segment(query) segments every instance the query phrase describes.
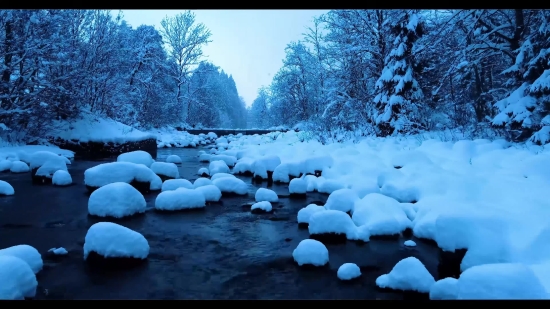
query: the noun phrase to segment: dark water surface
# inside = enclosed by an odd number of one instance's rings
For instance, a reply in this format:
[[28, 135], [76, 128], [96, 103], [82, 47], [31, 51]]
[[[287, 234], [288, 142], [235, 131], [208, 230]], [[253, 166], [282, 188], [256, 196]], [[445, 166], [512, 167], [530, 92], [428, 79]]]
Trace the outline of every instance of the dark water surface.
[[[65, 188], [32, 184], [30, 174], [0, 173], [0, 179], [8, 181], [15, 189], [15, 196], [0, 198], [0, 248], [23, 244], [32, 245], [43, 254], [44, 268], [37, 276], [39, 284], [36, 299], [404, 299], [401, 293], [381, 291], [376, 288], [375, 280], [380, 274], [388, 273], [399, 260], [413, 255], [423, 262], [432, 275], [437, 276], [438, 249], [419, 241], [414, 249], [403, 246], [405, 238], [398, 240], [372, 240], [362, 246], [353, 242], [337, 245], [328, 245], [331, 267], [315, 270], [302, 270], [292, 262], [292, 252], [300, 241], [309, 237], [307, 230], [299, 230], [296, 220], [298, 210], [313, 202], [325, 202], [328, 195], [309, 194], [306, 200], [294, 200], [283, 197], [274, 206], [275, 214], [255, 215], [241, 205], [254, 201], [254, 193], [260, 185], [252, 185], [251, 177], [240, 177], [250, 185], [249, 195], [245, 197], [223, 197], [221, 203], [207, 206], [206, 211], [188, 213], [182, 212], [165, 214], [148, 211], [145, 215], [115, 222], [142, 233], [148, 241], [151, 249], [148, 261], [138, 268], [122, 270], [105, 270], [91, 269], [83, 260], [83, 242], [88, 228], [99, 220], [88, 217], [87, 210], [88, 195], [83, 181], [85, 170], [102, 162], [76, 161], [68, 168], [75, 184]], [[208, 166], [198, 162], [197, 149], [159, 149], [157, 160], [163, 162], [168, 155], [177, 154], [185, 161], [179, 169], [182, 177], [194, 182], [198, 168]], [[340, 281], [336, 275], [338, 267], [347, 262], [355, 263], [361, 267], [363, 275], [358, 280], [348, 283]], [[52, 247], [63, 247], [70, 251], [68, 255], [53, 259], [45, 253]], [[275, 185], [271, 188], [280, 194], [288, 195], [288, 185]], [[153, 207], [157, 193], [145, 195], [149, 209]]]

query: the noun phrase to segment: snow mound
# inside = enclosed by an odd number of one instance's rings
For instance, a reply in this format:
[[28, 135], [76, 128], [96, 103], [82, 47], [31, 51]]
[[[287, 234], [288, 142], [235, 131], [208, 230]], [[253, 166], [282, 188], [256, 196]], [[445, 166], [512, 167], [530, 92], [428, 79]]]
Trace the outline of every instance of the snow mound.
[[72, 178], [70, 174], [66, 171], [64, 170], [57, 170], [53, 175], [52, 179], [52, 183], [53, 185], [62, 186], [67, 186], [71, 184], [72, 184]]
[[325, 211], [326, 210], [323, 206], [319, 206], [315, 204], [309, 204], [309, 205], [299, 210], [297, 214], [297, 222], [300, 224], [309, 224], [310, 220], [310, 217], [314, 214], [321, 211]]
[[65, 248], [61, 247], [57, 248], [52, 248], [48, 250], [48, 252], [52, 252], [55, 255], [67, 255], [68, 253], [68, 252]]
[[248, 192], [248, 185], [242, 180], [235, 177], [222, 177], [213, 180], [213, 184], [219, 188], [222, 193], [230, 193], [240, 195], [246, 195]]
[[278, 202], [278, 197], [275, 191], [268, 189], [264, 188], [260, 188], [256, 191], [255, 196], [256, 203], [257, 202], [265, 201], [270, 202]]
[[348, 189], [340, 189], [332, 192], [329, 196], [324, 206], [328, 210], [336, 210], [344, 212], [348, 212], [353, 213], [355, 202], [359, 200], [359, 198], [354, 190]]
[[128, 162], [132, 163], [145, 165], [147, 167], [151, 167], [151, 166], [155, 161], [149, 153], [141, 150], [136, 150], [138, 151], [134, 151], [120, 154], [117, 158], [117, 162]]
[[179, 173], [178, 168], [174, 163], [156, 162], [155, 162], [151, 164], [151, 169], [155, 174], [176, 179], [180, 177]]
[[146, 206], [146, 201], [142, 194], [132, 186], [124, 182], [116, 182], [103, 186], [96, 190], [90, 195], [88, 203], [88, 210], [89, 214], [101, 217], [109, 217], [120, 218], [145, 212]]
[[170, 155], [166, 158], [166, 162], [168, 163], [181, 164], [182, 162], [182, 158], [177, 155]]
[[210, 174], [209, 170], [206, 168], [200, 168], [198, 171], [198, 175], [203, 176], [209, 176]]
[[0, 196], [5, 195], [14, 195], [14, 189], [8, 182], [1, 180], [0, 181]]
[[478, 300], [487, 299], [506, 299], [511, 300], [546, 299], [550, 297], [538, 278], [530, 268], [523, 264], [509, 263], [503, 263], [501, 264], [488, 264], [472, 267], [463, 272], [460, 276], [457, 285], [458, 291], [458, 295], [457, 299], [474, 299]]
[[248, 157], [244, 157], [237, 161], [237, 162], [233, 169], [233, 172], [237, 174], [252, 173], [253, 169], [254, 160], [253, 159]]
[[206, 204], [205, 194], [201, 191], [192, 189], [183, 188], [179, 188], [175, 190], [165, 191], [160, 193], [157, 197], [155, 201], [155, 209], [159, 210], [168, 211], [172, 211], [188, 209], [204, 208]]
[[226, 178], [224, 177], [232, 178], [236, 178], [233, 174], [227, 173], [216, 173], [211, 176], [210, 180], [213, 181], [219, 178]]
[[11, 169], [12, 165], [13, 164], [11, 160], [0, 160], [0, 172], [10, 171], [9, 170]]
[[318, 181], [318, 189], [317, 191], [321, 193], [330, 194], [337, 190], [343, 189], [347, 187], [341, 182], [341, 181], [333, 179], [329, 179], [322, 181]]
[[272, 172], [276, 169], [275, 168], [281, 164], [281, 160], [279, 156], [275, 155], [267, 155], [265, 156], [259, 157], [254, 160], [254, 164], [253, 165], [259, 164], [263, 166], [267, 171]]
[[22, 173], [29, 172], [30, 170], [29, 166], [25, 163], [21, 161], [13, 161], [10, 170], [10, 172], [15, 173]]
[[218, 160], [216, 161], [211, 161], [209, 165], [209, 171], [210, 175], [213, 175], [217, 173], [229, 173], [230, 171], [229, 167], [228, 166], [224, 161]]
[[254, 163], [253, 169], [254, 175], [253, 173], [254, 178], [267, 179], [268, 177], [267, 169], [264, 163], [260, 161], [258, 161]]
[[270, 202], [268, 201], [262, 201], [260, 202], [255, 203], [251, 206], [251, 210], [252, 212], [256, 211], [271, 212], [272, 210], [272, 206]]
[[361, 274], [360, 268], [355, 264], [353, 263], [346, 263], [342, 265], [338, 269], [337, 273], [337, 277], [341, 280], [351, 280], [359, 277]]
[[35, 297], [37, 285], [38, 285], [35, 274], [26, 262], [16, 256], [5, 255], [0, 257], [0, 278], [2, 278], [2, 282], [0, 285], [0, 300], [22, 300], [26, 297], [30, 298]]
[[162, 185], [162, 180], [149, 168], [142, 164], [138, 164], [127, 162], [112, 162], [98, 165], [94, 167], [87, 169], [84, 174], [84, 181], [87, 186], [94, 187], [101, 187], [108, 184], [118, 182], [132, 183], [132, 182], [136, 181], [150, 184], [150, 190], [160, 190]]
[[404, 242], [404, 245], [408, 247], [415, 247], [416, 245], [416, 243], [415, 242], [411, 240], [408, 240]]
[[197, 188], [203, 186], [210, 185], [212, 184], [212, 180], [209, 180], [211, 179], [201, 177], [201, 178], [196, 179], [193, 184], [193, 188]]
[[294, 251], [292, 255], [295, 261], [299, 266], [308, 265], [318, 266], [322, 266], [326, 265], [329, 261], [329, 254], [328, 250], [324, 244], [318, 241], [311, 239], [305, 239], [300, 242]]
[[30, 159], [30, 169], [36, 169], [36, 176], [41, 176], [49, 178], [52, 178], [54, 173], [59, 170], [67, 171], [67, 164], [71, 164], [70, 160], [63, 156], [58, 155], [52, 152], [46, 151], [38, 151], [33, 154]]
[[217, 202], [221, 199], [222, 195], [222, 194], [219, 188], [212, 184], [208, 184], [210, 185], [206, 185], [195, 188], [196, 191], [200, 192], [204, 195], [206, 203], [207, 202]]
[[304, 179], [298, 178], [294, 178], [296, 179], [292, 179], [289, 184], [289, 193], [292, 194], [306, 194], [307, 192], [307, 183]]
[[355, 239], [356, 227], [351, 218], [345, 213], [340, 211], [332, 210], [326, 210], [324, 211], [318, 211], [312, 214], [309, 219], [309, 227], [308, 227], [310, 235], [334, 233], [335, 234], [344, 234], [349, 239]]
[[168, 191], [175, 190], [179, 188], [193, 189], [194, 185], [188, 180], [184, 179], [169, 179], [171, 180], [166, 180], [162, 185], [161, 191], [164, 192], [164, 191]]
[[100, 222], [91, 226], [87, 232], [83, 249], [84, 257], [84, 261], [92, 251], [105, 258], [129, 258], [144, 259], [148, 256], [150, 248], [148, 242], [142, 234], [120, 225], [109, 222]]
[[435, 282], [434, 278], [417, 258], [413, 257], [408, 257], [398, 262], [388, 274], [379, 276], [376, 280], [376, 285], [381, 288], [386, 288], [405, 291], [415, 291], [421, 293], [429, 293], [431, 288]]
[[10, 247], [0, 250], [0, 256], [13, 256], [19, 258], [27, 263], [31, 269], [35, 274], [42, 270], [43, 265], [43, 261], [41, 256], [39, 252], [33, 247], [28, 245], [18, 245]]
[[365, 228], [369, 230], [371, 236], [392, 235], [399, 234], [408, 228], [412, 228], [412, 223], [408, 218], [403, 210], [397, 201], [389, 197], [376, 193], [366, 195], [362, 200], [357, 200], [354, 207], [355, 207], [352, 217], [353, 222], [358, 226], [365, 226]]
[[212, 155], [210, 158], [211, 161], [223, 161], [228, 166], [233, 166], [236, 164], [237, 160], [237, 158], [233, 156], [223, 155], [219, 154], [221, 155]]
[[458, 296], [458, 280], [454, 278], [449, 277], [437, 281], [433, 284], [430, 290], [429, 295], [430, 300], [456, 300]]

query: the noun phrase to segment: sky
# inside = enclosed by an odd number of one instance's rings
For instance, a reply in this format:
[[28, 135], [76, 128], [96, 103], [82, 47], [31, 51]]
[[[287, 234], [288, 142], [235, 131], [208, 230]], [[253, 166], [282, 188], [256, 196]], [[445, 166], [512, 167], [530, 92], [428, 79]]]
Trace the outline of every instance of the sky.
[[[249, 107], [257, 95], [259, 87], [270, 85], [274, 74], [281, 68], [285, 54], [284, 50], [288, 43], [302, 39], [302, 35], [308, 27], [313, 26], [313, 18], [329, 11], [327, 10], [192, 10], [196, 16], [196, 21], [204, 24], [212, 33], [211, 40], [213, 41], [203, 48], [204, 53], [208, 60], [233, 76], [240, 96], [244, 98], [246, 103]], [[143, 24], [156, 26], [154, 27], [160, 30], [160, 21], [166, 16], [172, 16], [184, 11], [180, 10], [123, 10], [124, 19], [134, 28]]]

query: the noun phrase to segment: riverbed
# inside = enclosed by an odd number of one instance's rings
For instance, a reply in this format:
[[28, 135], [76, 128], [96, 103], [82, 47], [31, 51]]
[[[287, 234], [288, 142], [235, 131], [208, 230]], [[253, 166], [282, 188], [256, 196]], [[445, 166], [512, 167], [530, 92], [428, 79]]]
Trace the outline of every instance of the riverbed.
[[[383, 291], [376, 288], [375, 279], [382, 274], [388, 273], [399, 260], [411, 256], [417, 257], [437, 280], [438, 247], [418, 241], [416, 247], [405, 247], [403, 243], [407, 238], [396, 240], [373, 240], [365, 244], [350, 243], [327, 246], [330, 257], [330, 267], [314, 270], [303, 270], [293, 263], [292, 252], [300, 241], [309, 237], [307, 229], [299, 229], [296, 220], [297, 211], [311, 203], [324, 203], [328, 195], [309, 192], [307, 199], [292, 199], [282, 196], [273, 214], [253, 214], [243, 205], [254, 201], [255, 190], [268, 184], [253, 184], [251, 177], [239, 177], [249, 184], [249, 195], [244, 197], [223, 197], [221, 202], [209, 205], [202, 211], [167, 213], [157, 213], [153, 209], [157, 193], [145, 194], [148, 210], [145, 215], [115, 222], [142, 233], [148, 241], [151, 249], [147, 262], [137, 268], [112, 270], [90, 268], [83, 258], [84, 238], [89, 227], [100, 220], [88, 216], [87, 205], [89, 195], [84, 185], [84, 170], [107, 161], [76, 161], [69, 168], [74, 184], [68, 187], [54, 187], [50, 185], [32, 185], [30, 174], [0, 173], [0, 179], [8, 181], [15, 189], [15, 196], [0, 198], [0, 248], [23, 244], [31, 245], [42, 253], [45, 267], [37, 276], [39, 284], [36, 299], [404, 299], [404, 293]], [[158, 149], [157, 161], [163, 162], [168, 155], [178, 155], [184, 160], [179, 168], [180, 176], [193, 182], [198, 177], [197, 170], [208, 165], [198, 162], [198, 149]], [[344, 263], [355, 263], [362, 268], [362, 277], [352, 282], [341, 282], [336, 275], [337, 268]], [[49, 248], [65, 247], [69, 255], [56, 257], [46, 254]], [[275, 185], [268, 187], [283, 196], [288, 196], [288, 185]]]

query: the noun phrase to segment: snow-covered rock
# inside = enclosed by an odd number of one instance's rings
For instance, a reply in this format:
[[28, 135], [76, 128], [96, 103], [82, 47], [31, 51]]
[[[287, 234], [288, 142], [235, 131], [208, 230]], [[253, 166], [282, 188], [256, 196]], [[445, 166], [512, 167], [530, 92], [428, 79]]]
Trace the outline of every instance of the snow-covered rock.
[[317, 191], [321, 193], [330, 194], [337, 190], [344, 189], [346, 188], [345, 184], [338, 180], [332, 179], [327, 179], [322, 181], [318, 181], [318, 187]]
[[413, 291], [421, 293], [429, 293], [431, 288], [435, 282], [435, 280], [422, 263], [416, 257], [408, 257], [398, 262], [388, 274], [379, 276], [376, 280], [376, 285], [381, 288], [387, 288], [395, 290], [409, 291]]
[[266, 170], [267, 171], [272, 172], [276, 169], [275, 168], [281, 164], [281, 160], [279, 156], [275, 155], [267, 155], [255, 159], [253, 165], [259, 164], [263, 166]]
[[356, 264], [352, 263], [346, 263], [342, 265], [338, 269], [337, 273], [337, 277], [341, 280], [351, 280], [357, 278], [361, 276], [361, 272], [359, 267]]
[[206, 185], [195, 188], [195, 191], [201, 192], [204, 196], [206, 202], [217, 202], [221, 199], [222, 195], [222, 193], [218, 187], [214, 185], [210, 184]]
[[272, 210], [272, 206], [270, 202], [268, 201], [262, 201], [260, 202], [254, 203], [251, 207], [251, 212], [254, 213], [258, 213], [265, 212], [263, 213], [271, 212]]
[[23, 300], [25, 297], [30, 298], [35, 297], [37, 285], [38, 285], [35, 274], [27, 263], [18, 257], [7, 255], [0, 255], [0, 276], [1, 280], [0, 287], [0, 300]]
[[159, 162], [155, 162], [151, 164], [151, 170], [156, 174], [162, 178], [163, 177], [167, 179], [175, 179], [179, 178], [179, 174], [178, 167], [173, 163]]
[[328, 250], [324, 244], [318, 241], [311, 239], [306, 239], [301, 241], [293, 252], [292, 256], [293, 256], [295, 262], [300, 266], [308, 265], [317, 266], [322, 266], [326, 265], [329, 261], [329, 254]]
[[0, 181], [0, 196], [3, 196], [14, 195], [14, 188], [8, 182], [1, 180]]
[[201, 177], [201, 178], [196, 179], [193, 184], [193, 188], [197, 188], [203, 186], [210, 185], [212, 184], [212, 180], [209, 180], [211, 179]]
[[332, 192], [329, 196], [324, 206], [328, 210], [336, 210], [344, 212], [348, 212], [353, 213], [355, 202], [359, 200], [359, 198], [354, 190], [348, 189], [340, 189]]
[[430, 300], [456, 300], [458, 296], [458, 280], [452, 277], [449, 277], [436, 281], [432, 286], [430, 290], [429, 295]]
[[43, 268], [43, 262], [41, 254], [33, 247], [28, 245], [17, 245], [0, 250], [0, 256], [14, 256], [26, 262], [34, 273], [38, 273]]
[[142, 194], [132, 186], [124, 182], [116, 182], [101, 187], [93, 192], [90, 196], [88, 202], [88, 210], [89, 214], [101, 217], [108, 217], [121, 218], [127, 216], [131, 216], [136, 214], [145, 212], [146, 206], [146, 201]]
[[134, 151], [120, 154], [117, 158], [117, 162], [128, 162], [132, 163], [145, 165], [147, 167], [151, 167], [151, 166], [155, 161], [149, 153], [141, 150], [136, 150], [138, 151]]
[[5, 172], [10, 170], [13, 164], [11, 160], [7, 160], [3, 159], [5, 160], [0, 160], [0, 172]]
[[223, 194], [227, 194], [246, 195], [248, 192], [248, 186], [245, 182], [240, 179], [233, 177], [224, 177], [213, 180], [213, 185], [217, 186]]
[[326, 210], [324, 211], [318, 211], [311, 215], [309, 219], [309, 224], [308, 228], [310, 235], [338, 234], [343, 235], [348, 239], [355, 239], [356, 227], [349, 215], [343, 212], [335, 210]]
[[68, 252], [65, 248], [61, 247], [57, 248], [52, 248], [47, 251], [50, 252], [55, 255], [67, 255], [68, 253]]
[[63, 156], [58, 155], [52, 152], [46, 151], [38, 151], [31, 155], [30, 160], [30, 166], [31, 170], [36, 170], [33, 178], [37, 180], [42, 178], [42, 182], [46, 179], [51, 179], [56, 171], [61, 170], [67, 171], [67, 164], [71, 164], [70, 160]]
[[295, 178], [290, 181], [289, 186], [289, 193], [295, 195], [305, 195], [307, 192], [307, 182], [303, 179], [299, 178]]
[[404, 245], [408, 247], [415, 247], [416, 245], [416, 243], [415, 242], [411, 240], [408, 240], [404, 242]]
[[188, 180], [184, 179], [170, 179], [163, 182], [161, 189], [162, 192], [167, 191], [175, 190], [179, 188], [193, 189], [194, 185]]
[[166, 162], [169, 163], [180, 164], [182, 163], [182, 159], [177, 155], [170, 155], [166, 158]]
[[84, 260], [87, 260], [88, 256], [93, 252], [105, 258], [125, 258], [146, 259], [149, 253], [150, 249], [148, 242], [142, 234], [120, 225], [109, 222], [100, 222], [91, 226], [87, 232], [83, 249], [84, 256]]
[[62, 170], [57, 170], [53, 175], [52, 180], [52, 184], [58, 186], [67, 186], [71, 184], [72, 184], [72, 178], [68, 171]]
[[224, 155], [220, 154], [221, 155], [212, 155], [210, 158], [211, 161], [216, 161], [220, 160], [224, 162], [229, 167], [231, 167], [235, 165], [237, 161], [237, 158], [233, 156]]
[[208, 169], [206, 168], [201, 168], [199, 169], [197, 174], [201, 176], [201, 177], [205, 177], [210, 176], [210, 173]]
[[219, 178], [226, 178], [224, 177], [232, 178], [236, 178], [233, 174], [227, 173], [217, 173], [212, 175], [210, 179], [212, 181], [213, 181]]
[[157, 197], [155, 201], [155, 209], [159, 210], [168, 211], [172, 211], [190, 209], [204, 208], [206, 204], [205, 194], [201, 190], [183, 188], [179, 188], [175, 190], [164, 191], [160, 193]]
[[300, 224], [309, 224], [310, 220], [310, 217], [314, 214], [321, 211], [325, 211], [326, 210], [323, 206], [319, 206], [315, 204], [309, 204], [309, 205], [299, 210], [297, 214], [297, 222]]
[[264, 188], [260, 188], [256, 191], [255, 196], [256, 203], [257, 202], [265, 201], [270, 202], [278, 202], [278, 197], [275, 191], [268, 189]]
[[230, 171], [229, 167], [228, 166], [225, 162], [226, 161], [218, 160], [216, 161], [211, 161], [209, 165], [209, 171], [210, 175], [213, 175], [217, 173], [229, 173]]
[[[120, 182], [130, 183], [134, 184], [136, 182], [144, 184], [148, 184], [148, 186], [145, 185], [143, 189], [154, 190], [160, 190], [162, 186], [162, 181], [159, 176], [154, 173], [151, 169], [142, 164], [137, 164], [129, 162], [112, 162], [97, 165], [97, 166], [87, 169], [84, 173], [84, 181], [86, 185], [95, 189], [111, 183]], [[137, 189], [141, 191], [140, 188]]]
[[369, 231], [371, 236], [393, 235], [400, 234], [408, 228], [412, 228], [412, 223], [408, 218], [403, 210], [397, 201], [389, 197], [376, 193], [366, 195], [363, 199], [356, 201], [352, 218], [353, 222], [358, 226], [365, 226]]
[[29, 166], [25, 163], [21, 161], [13, 161], [10, 170], [10, 172], [15, 173], [25, 173], [30, 171], [30, 170]]

